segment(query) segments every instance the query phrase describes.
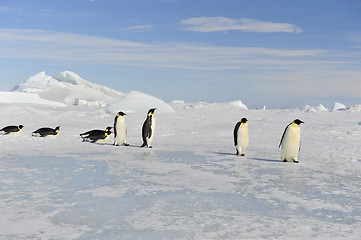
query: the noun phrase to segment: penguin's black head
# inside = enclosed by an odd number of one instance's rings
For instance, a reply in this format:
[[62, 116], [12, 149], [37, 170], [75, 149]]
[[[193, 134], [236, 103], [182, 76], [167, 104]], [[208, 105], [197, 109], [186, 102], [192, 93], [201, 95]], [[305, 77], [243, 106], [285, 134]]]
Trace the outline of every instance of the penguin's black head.
[[298, 119], [296, 119], [292, 122], [298, 125], [302, 124], [300, 123], [304, 123], [304, 122]]
[[23, 128], [23, 125], [19, 125], [18, 128], [21, 129]]
[[128, 115], [123, 112], [120, 112], [116, 115], [121, 116], [123, 116]]
[[148, 116], [150, 114], [154, 114], [154, 112], [156, 109], [157, 108], [153, 108], [148, 111]]
[[59, 132], [60, 128], [60, 126], [57, 126], [55, 129], [56, 132]]
[[242, 118], [241, 121], [242, 123], [246, 123], [248, 121], [247, 118]]
[[109, 131], [113, 128], [109, 126], [108, 126], [105, 131], [106, 135], [109, 135], [113, 132]]

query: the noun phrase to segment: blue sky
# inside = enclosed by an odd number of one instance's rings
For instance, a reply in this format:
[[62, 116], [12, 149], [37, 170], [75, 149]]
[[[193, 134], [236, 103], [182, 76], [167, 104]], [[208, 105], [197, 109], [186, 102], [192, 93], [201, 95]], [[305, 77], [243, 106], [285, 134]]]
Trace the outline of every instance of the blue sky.
[[167, 101], [179, 99], [189, 102], [201, 101], [218, 102], [241, 100], [249, 107], [287, 108], [323, 104], [330, 108], [336, 100], [347, 105], [361, 104], [361, 2], [357, 0], [306, 0], [300, 1], [278, 0], [93, 0], [0, 0], [0, 89], [7, 90], [39, 72], [44, 71], [49, 75], [68, 70], [76, 73], [85, 79], [124, 92], [138, 90], [155, 96]]

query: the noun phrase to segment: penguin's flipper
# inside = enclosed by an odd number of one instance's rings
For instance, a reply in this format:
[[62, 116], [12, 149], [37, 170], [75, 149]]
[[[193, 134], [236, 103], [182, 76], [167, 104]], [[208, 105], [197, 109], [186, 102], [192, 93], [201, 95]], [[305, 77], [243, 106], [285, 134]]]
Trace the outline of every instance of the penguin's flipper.
[[289, 125], [293, 124], [291, 123], [288, 125], [287, 126], [284, 131], [282, 137], [280, 141], [280, 143], [278, 147], [279, 149], [282, 144], [282, 142], [288, 127], [289, 127]]
[[152, 134], [151, 126], [151, 122], [149, 118], [147, 118], [143, 125], [142, 129], [142, 133], [143, 145], [140, 147], [143, 147], [147, 145], [147, 140]]
[[235, 127], [234, 130], [234, 135], [233, 133], [234, 137], [234, 145], [236, 146], [237, 145], [238, 131], [239, 128], [241, 124], [241, 122], [238, 122]]
[[114, 138], [116, 138], [117, 134], [116, 124], [117, 122], [117, 117], [115, 117], [114, 122], [113, 128], [114, 130]]

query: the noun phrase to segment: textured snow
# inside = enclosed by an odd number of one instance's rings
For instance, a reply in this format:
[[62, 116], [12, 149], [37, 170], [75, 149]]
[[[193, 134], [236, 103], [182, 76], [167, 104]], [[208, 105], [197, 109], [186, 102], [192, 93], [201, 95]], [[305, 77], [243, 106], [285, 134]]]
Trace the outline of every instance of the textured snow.
[[29, 93], [35, 93], [50, 89], [50, 88], [54, 87], [65, 88], [66, 86], [52, 77], [47, 75], [46, 74], [45, 72], [41, 72], [31, 77], [26, 81], [21, 83], [14, 87], [14, 91], [24, 92]]
[[[174, 101], [168, 104], [175, 111], [156, 111], [157, 125], [152, 149], [138, 147], [142, 144], [141, 129], [148, 109], [144, 109], [132, 102], [133, 107], [140, 107], [135, 111], [126, 112], [127, 136], [129, 147], [112, 145], [112, 141], [104, 144], [94, 144], [82, 142], [79, 134], [92, 129], [103, 129], [107, 126], [112, 126], [115, 115], [103, 107], [85, 107], [69, 105], [61, 107], [51, 105], [29, 104], [14, 101], [10, 103], [0, 102], [2, 126], [24, 124], [23, 132], [17, 136], [0, 135], [0, 239], [201, 239], [356, 239], [361, 236], [361, 147], [361, 118], [360, 105], [349, 107], [347, 111], [319, 112], [286, 109], [248, 110], [232, 103], [186, 103], [182, 101]], [[280, 151], [277, 147], [285, 127], [297, 117], [305, 122], [301, 127], [302, 145], [298, 164], [280, 162]], [[236, 156], [232, 133], [234, 126], [243, 116], [248, 118], [250, 141], [245, 157]], [[60, 125], [60, 134], [56, 139], [35, 138], [30, 135], [32, 131], [45, 126], [53, 127]], [[138, 103], [149, 99], [146, 94], [130, 93], [140, 98]], [[114, 111], [124, 103], [125, 98], [115, 105]], [[54, 93], [53, 98], [62, 98]]]
[[[19, 84], [13, 88], [14, 96], [17, 91], [25, 94], [18, 94], [19, 98], [24, 95], [24, 100], [19, 100], [16, 102], [26, 102], [27, 99], [33, 96], [32, 102], [37, 103], [34, 95], [27, 95], [24, 93], [35, 93], [39, 96], [38, 103], [43, 104], [46, 102], [53, 105], [62, 103], [69, 106], [74, 105], [78, 106], [97, 107], [106, 107], [105, 111], [115, 113], [123, 109], [123, 111], [134, 112], [143, 112], [155, 107], [158, 109], [157, 112], [170, 113], [174, 113], [174, 110], [166, 103], [160, 99], [150, 95], [136, 91], [128, 93], [123, 93], [85, 80], [75, 73], [70, 71], [64, 71], [52, 76], [48, 76], [45, 72], [41, 72], [31, 77], [27, 80]], [[4, 98], [0, 96], [0, 100], [6, 98], [4, 94]], [[12, 102], [12, 100], [2, 102]]]
[[41, 72], [31, 77], [27, 80], [14, 87], [13, 91], [18, 92], [33, 93], [37, 93], [40, 98], [51, 101], [61, 102], [67, 105], [75, 105], [77, 104], [85, 106], [101, 106], [103, 107], [110, 103], [119, 99], [124, 96], [124, 94], [115, 90], [92, 83], [85, 80], [75, 73], [68, 71], [58, 73], [55, 77], [47, 76], [45, 72]]

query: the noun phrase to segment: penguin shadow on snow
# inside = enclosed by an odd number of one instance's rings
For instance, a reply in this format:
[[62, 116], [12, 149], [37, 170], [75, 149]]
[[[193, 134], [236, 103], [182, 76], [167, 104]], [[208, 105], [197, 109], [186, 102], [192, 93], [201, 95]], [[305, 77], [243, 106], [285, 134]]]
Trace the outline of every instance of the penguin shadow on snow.
[[281, 163], [281, 161], [279, 160], [270, 159], [258, 158], [249, 158], [249, 159], [258, 161], [269, 162], [274, 162]]
[[226, 156], [234, 156], [234, 158], [240, 159], [244, 159], [260, 161], [269, 162], [275, 162], [279, 163], [282, 161], [278, 160], [271, 159], [259, 158], [249, 158], [246, 156], [240, 156], [233, 153], [217, 152], [213, 152], [216, 154]]
[[113, 145], [111, 146], [118, 147], [125, 147], [134, 148], [138, 148], [141, 146], [139, 145], [130, 144], [124, 145], [115, 145], [114, 143], [110, 145]]
[[[218, 152], [214, 152], [215, 154], [227, 156], [235, 156], [235, 157], [238, 155], [231, 153]], [[244, 157], [243, 155], [242, 157]]]

